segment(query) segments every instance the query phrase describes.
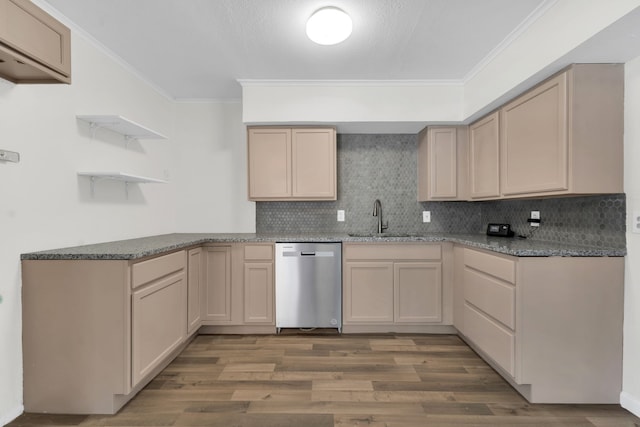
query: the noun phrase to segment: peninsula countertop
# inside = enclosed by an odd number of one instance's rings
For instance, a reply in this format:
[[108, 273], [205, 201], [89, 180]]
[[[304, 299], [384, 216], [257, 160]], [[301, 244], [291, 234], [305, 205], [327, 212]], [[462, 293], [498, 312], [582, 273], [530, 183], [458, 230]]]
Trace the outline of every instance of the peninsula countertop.
[[410, 242], [452, 242], [504, 254], [521, 257], [549, 257], [553, 256], [572, 257], [621, 257], [626, 255], [626, 249], [584, 246], [564, 243], [517, 238], [492, 237], [481, 234], [441, 234], [437, 233], [401, 235], [383, 234], [360, 234], [356, 235], [324, 233], [269, 234], [253, 233], [175, 233], [145, 237], [26, 253], [21, 255], [21, 260], [133, 260], [181, 249], [205, 244], [224, 243], [297, 242], [372, 242], [395, 242], [399, 243]]

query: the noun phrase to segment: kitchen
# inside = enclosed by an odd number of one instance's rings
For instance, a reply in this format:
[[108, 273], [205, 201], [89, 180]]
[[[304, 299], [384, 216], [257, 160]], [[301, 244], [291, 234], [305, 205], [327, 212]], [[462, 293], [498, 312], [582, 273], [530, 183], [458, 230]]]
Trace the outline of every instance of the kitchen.
[[[2, 149], [20, 151], [21, 163], [1, 163], [2, 186], [3, 245], [0, 260], [2, 279], [0, 287], [1, 362], [0, 421], [5, 422], [21, 413], [22, 387], [20, 254], [37, 250], [177, 232], [253, 232], [262, 227], [261, 218], [272, 217], [272, 211], [263, 216], [246, 197], [246, 123], [300, 123], [315, 121], [338, 125], [374, 122], [369, 128], [376, 130], [376, 122], [390, 122], [379, 134], [399, 134], [392, 129], [398, 122], [424, 122], [426, 117], [440, 123], [465, 121], [472, 115], [478, 119], [502, 93], [514, 90], [523, 80], [550, 65], [544, 57], [528, 68], [496, 72], [500, 60], [509, 61], [509, 56], [500, 57], [475, 79], [465, 84], [464, 112], [460, 103], [445, 100], [462, 100], [460, 85], [415, 87], [395, 83], [389, 97], [366, 96], [371, 108], [364, 111], [358, 108], [364, 88], [329, 86], [321, 89], [340, 94], [351, 93], [351, 106], [319, 103], [306, 110], [287, 108], [304, 102], [296, 97], [316, 97], [317, 85], [285, 88], [246, 82], [242, 101], [204, 102], [173, 101], [146, 84], [137, 75], [98, 48], [86, 37], [73, 31], [73, 85], [0, 85], [0, 110], [2, 114]], [[636, 236], [626, 232], [625, 340], [623, 402], [635, 414], [640, 393], [637, 332], [639, 325], [632, 308], [638, 304], [634, 265]], [[640, 132], [637, 126], [639, 65], [635, 55], [625, 66], [625, 188], [628, 219], [640, 190], [633, 166], [638, 158], [635, 146]], [[75, 118], [77, 114], [121, 114], [171, 137], [168, 141], [128, 141], [103, 133], [93, 138], [90, 129]], [[341, 199], [342, 206], [326, 206], [327, 214], [318, 214], [334, 227], [335, 209], [346, 209], [348, 231], [371, 231], [375, 222], [370, 213], [375, 198], [381, 198], [390, 229], [403, 223], [402, 215], [415, 217], [415, 213], [397, 213], [398, 202], [382, 194], [372, 195], [356, 207]], [[502, 209], [505, 202], [482, 202], [479, 207], [471, 202], [427, 203], [418, 209], [433, 211], [429, 232], [451, 231], [460, 221], [445, 222], [453, 211], [473, 218], [468, 227], [477, 229], [489, 221], [484, 217], [491, 208]], [[96, 183], [92, 198], [89, 179], [76, 176], [79, 170], [111, 170], [116, 169], [166, 179], [168, 184], [131, 185], [127, 197], [123, 183], [103, 181]], [[636, 4], [617, 5], [619, 10], [604, 2], [591, 5], [589, 23], [600, 28], [585, 29], [581, 20], [571, 21], [583, 38], [572, 42], [574, 47], [594, 33], [635, 10]], [[520, 210], [511, 217], [504, 213], [493, 221], [520, 223], [520, 232], [529, 230], [522, 212], [539, 209], [544, 220], [547, 215], [561, 215], [571, 201], [549, 199], [537, 204], [532, 201], [510, 202], [504, 209]], [[416, 144], [417, 128], [407, 136], [396, 137], [396, 145]], [[358, 130], [340, 136], [342, 143], [356, 147]], [[620, 199], [588, 200], [582, 202], [614, 205]], [[359, 142], [363, 147], [385, 137], [378, 136]], [[412, 226], [422, 230], [427, 227], [417, 219]], [[387, 93], [384, 87], [372, 88], [373, 93]], [[562, 38], [558, 33], [549, 33], [547, 39]], [[477, 87], [489, 87], [491, 93], [481, 93]], [[393, 146], [394, 141], [382, 141], [381, 146]], [[546, 223], [538, 233], [549, 233]], [[555, 222], [565, 224], [571, 219], [564, 218]], [[279, 99], [283, 104], [274, 106], [273, 99]]]

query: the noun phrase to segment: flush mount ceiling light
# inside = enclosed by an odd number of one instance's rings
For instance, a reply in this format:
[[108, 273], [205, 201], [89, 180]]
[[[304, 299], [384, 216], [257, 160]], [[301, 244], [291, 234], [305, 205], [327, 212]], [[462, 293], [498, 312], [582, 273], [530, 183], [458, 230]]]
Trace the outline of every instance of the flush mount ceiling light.
[[333, 7], [326, 7], [318, 10], [307, 20], [306, 31], [308, 37], [317, 44], [326, 45], [332, 45], [337, 44], [347, 39], [350, 35], [352, 31], [352, 21], [349, 15], [340, 9]]

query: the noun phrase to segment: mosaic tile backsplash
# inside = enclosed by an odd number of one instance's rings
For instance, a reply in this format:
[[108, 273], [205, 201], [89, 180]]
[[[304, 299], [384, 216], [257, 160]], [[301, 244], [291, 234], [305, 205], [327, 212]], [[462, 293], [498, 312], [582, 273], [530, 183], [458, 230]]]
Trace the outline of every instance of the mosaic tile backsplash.
[[[258, 233], [371, 233], [377, 230], [377, 218], [372, 216], [374, 201], [379, 198], [382, 204], [383, 220], [389, 224], [388, 233], [484, 233], [488, 222], [510, 222], [517, 234], [529, 235], [533, 229], [526, 221], [531, 210], [541, 210], [542, 224], [529, 238], [602, 247], [625, 248], [625, 194], [545, 199], [472, 202], [417, 202], [417, 135], [401, 135], [350, 134], [338, 136], [338, 200], [329, 202], [256, 202], [256, 228]], [[432, 222], [426, 224], [421, 221], [423, 209], [431, 211]], [[336, 216], [338, 209], [346, 210], [346, 222], [337, 222]]]

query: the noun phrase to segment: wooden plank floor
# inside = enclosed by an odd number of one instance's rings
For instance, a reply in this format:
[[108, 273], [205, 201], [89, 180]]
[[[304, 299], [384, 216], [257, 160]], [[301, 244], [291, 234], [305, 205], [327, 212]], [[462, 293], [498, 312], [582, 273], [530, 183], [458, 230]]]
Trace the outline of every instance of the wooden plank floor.
[[237, 427], [335, 427], [358, 426], [389, 427], [438, 426], [584, 426], [609, 427], [640, 426], [640, 420], [617, 405], [536, 405], [528, 403], [455, 335], [335, 335], [283, 334], [278, 336], [198, 336], [182, 354], [115, 416], [95, 416], [24, 414], [8, 426], [214, 426]]

